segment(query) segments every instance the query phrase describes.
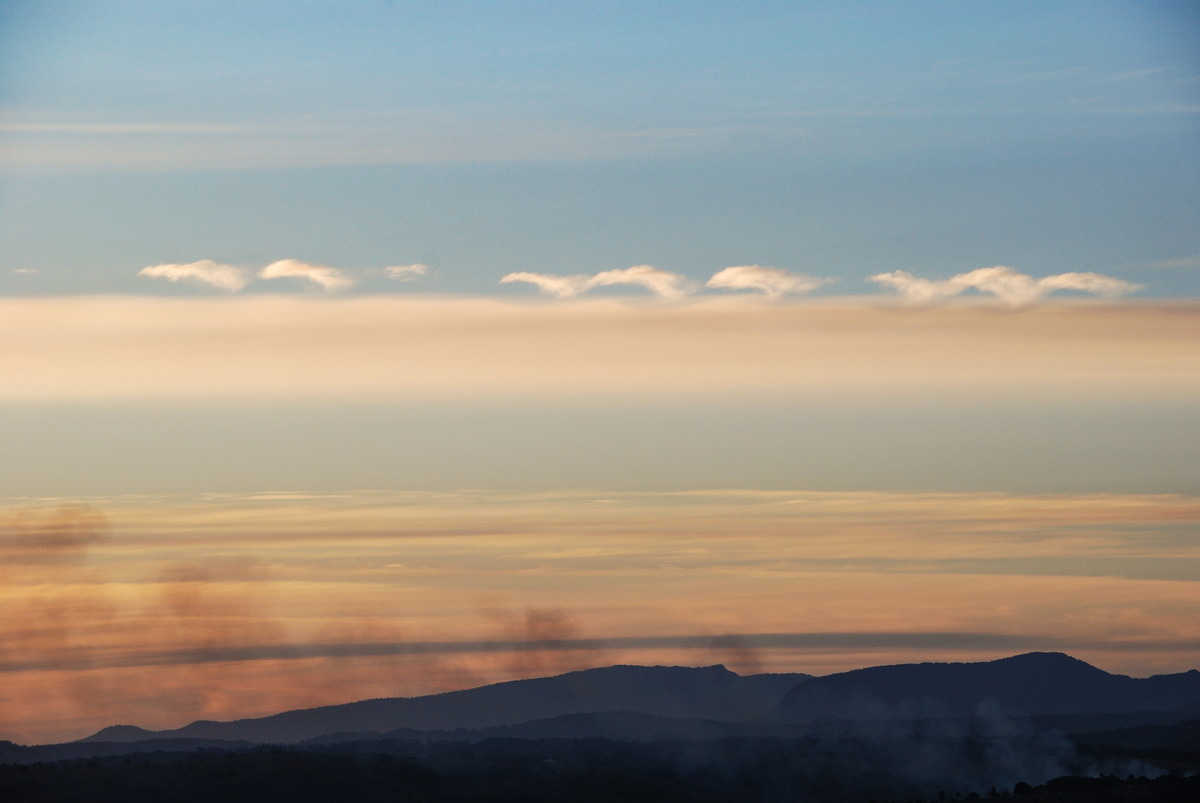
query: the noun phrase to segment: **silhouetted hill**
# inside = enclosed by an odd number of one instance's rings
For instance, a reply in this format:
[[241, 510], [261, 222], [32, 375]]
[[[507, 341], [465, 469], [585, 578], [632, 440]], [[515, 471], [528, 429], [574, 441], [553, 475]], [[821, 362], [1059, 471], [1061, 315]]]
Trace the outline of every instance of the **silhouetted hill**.
[[226, 722], [198, 721], [179, 729], [155, 732], [125, 727], [105, 729], [83, 741], [138, 741], [150, 738], [216, 739], [288, 744], [338, 732], [384, 733], [404, 728], [421, 731], [460, 728], [475, 729], [517, 724], [569, 714], [626, 711], [673, 718], [744, 722], [757, 718], [775, 706], [788, 689], [810, 676], [799, 674], [771, 674], [742, 677], [718, 665], [704, 668], [618, 666], [574, 672], [554, 677], [514, 681], [424, 697], [379, 699], [286, 712], [267, 717]]
[[875, 667], [826, 676], [799, 683], [764, 720], [793, 723], [820, 720], [869, 720], [959, 717], [985, 714], [996, 708], [1011, 716], [1177, 710], [1200, 701], [1200, 671], [1138, 679], [1108, 673], [1062, 653], [1031, 653], [989, 662], [977, 663], [928, 663]]

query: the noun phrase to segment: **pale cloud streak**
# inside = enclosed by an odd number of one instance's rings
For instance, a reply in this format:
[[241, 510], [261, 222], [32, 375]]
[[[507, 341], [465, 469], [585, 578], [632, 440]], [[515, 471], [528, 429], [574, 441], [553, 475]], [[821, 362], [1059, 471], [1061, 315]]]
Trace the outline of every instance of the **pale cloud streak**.
[[631, 285], [644, 287], [660, 298], [675, 300], [692, 293], [692, 284], [682, 275], [658, 269], [650, 265], [640, 265], [625, 269], [604, 271], [595, 275], [590, 281], [591, 286]]
[[542, 293], [559, 298], [568, 298], [576, 296], [586, 291], [591, 285], [591, 277], [582, 274], [566, 275], [547, 274], [521, 271], [507, 274], [500, 280], [501, 284], [518, 282], [534, 284]]
[[231, 292], [241, 291], [249, 281], [244, 270], [238, 267], [207, 259], [185, 264], [162, 264], [144, 267], [137, 275], [153, 278], [161, 278], [173, 282], [185, 281], [213, 287]]
[[516, 272], [505, 275], [500, 283], [523, 282], [534, 284], [544, 293], [559, 298], [571, 298], [598, 287], [620, 285], [640, 286], [662, 299], [678, 300], [692, 293], [694, 288], [691, 282], [683, 275], [659, 269], [651, 265], [639, 265], [628, 268], [604, 271], [591, 276], [581, 274], [569, 275], [545, 274], [526, 272]]
[[347, 289], [353, 285], [355, 281], [336, 268], [307, 263], [292, 259], [285, 259], [273, 262], [265, 267], [259, 274], [259, 278], [267, 280], [282, 278], [300, 278], [316, 284], [328, 291]]
[[1004, 266], [995, 266], [973, 270], [944, 280], [926, 279], [901, 270], [870, 276], [871, 281], [892, 287], [907, 301], [920, 304], [936, 303], [959, 295], [971, 289], [994, 296], [1007, 304], [1015, 306], [1027, 305], [1040, 300], [1056, 290], [1074, 290], [1110, 298], [1116, 298], [1138, 290], [1141, 286], [1117, 278], [1090, 272], [1071, 272], [1053, 275], [1037, 279]]
[[706, 287], [736, 290], [745, 289], [762, 291], [769, 298], [774, 299], [786, 294], [804, 294], [830, 281], [789, 272], [778, 268], [753, 265], [727, 267], [714, 275], [706, 282]]
[[415, 264], [391, 266], [384, 268], [385, 274], [390, 278], [402, 281], [412, 281], [425, 276], [429, 273], [430, 267], [424, 264], [416, 263]]

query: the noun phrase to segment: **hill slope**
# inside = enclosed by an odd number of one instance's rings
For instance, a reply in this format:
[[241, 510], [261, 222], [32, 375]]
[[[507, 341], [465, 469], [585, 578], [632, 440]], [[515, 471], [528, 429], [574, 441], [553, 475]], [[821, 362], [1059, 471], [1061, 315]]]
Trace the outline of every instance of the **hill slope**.
[[970, 716], [998, 707], [1006, 714], [1022, 716], [1085, 713], [1110, 713], [1181, 709], [1200, 700], [1200, 671], [1138, 679], [1108, 673], [1062, 653], [1031, 653], [993, 661], [978, 663], [927, 663], [874, 667], [816, 678], [795, 686], [763, 720], [780, 723], [795, 723], [826, 719], [876, 719], [957, 717]]

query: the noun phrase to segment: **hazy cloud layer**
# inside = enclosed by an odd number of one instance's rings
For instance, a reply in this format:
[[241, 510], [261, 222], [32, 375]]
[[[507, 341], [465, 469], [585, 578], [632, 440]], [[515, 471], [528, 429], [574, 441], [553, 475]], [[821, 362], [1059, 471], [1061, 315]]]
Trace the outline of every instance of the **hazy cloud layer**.
[[1037, 279], [1004, 266], [997, 266], [978, 269], [943, 280], [924, 279], [903, 270], [869, 276], [871, 281], [894, 288], [905, 299], [918, 304], [936, 303], [961, 294], [971, 289], [994, 296], [1013, 306], [1029, 304], [1042, 298], [1057, 290], [1074, 290], [1110, 298], [1119, 297], [1138, 290], [1141, 286], [1116, 278], [1089, 272], [1070, 272]]
[[811, 277], [782, 270], [778, 268], [753, 265], [727, 267], [713, 275], [706, 284], [707, 287], [736, 290], [747, 289], [760, 291], [770, 298], [777, 298], [786, 294], [804, 294], [825, 284], [830, 280]]
[[214, 287], [231, 292], [241, 291], [249, 282], [244, 270], [235, 266], [218, 263], [212, 260], [202, 260], [185, 264], [163, 264], [144, 267], [138, 275], [153, 278], [162, 278], [174, 282], [185, 281]]
[[1044, 303], [1010, 316], [963, 304], [899, 311], [893, 305], [837, 302], [763, 305], [741, 297], [709, 298], [685, 305], [645, 307], [610, 299], [544, 305], [480, 299], [422, 299], [388, 296], [329, 299], [258, 296], [204, 299], [120, 297], [0, 298], [0, 399], [46, 399], [276, 396], [283, 398], [609, 398], [650, 393], [690, 399], [773, 394], [859, 393], [886, 387], [889, 393], [982, 394], [1019, 398], [1093, 398], [1102, 391], [1114, 399], [1196, 399], [1200, 392], [1200, 310], [1190, 303]]
[[605, 271], [589, 276], [580, 274], [572, 275], [544, 274], [528, 272], [515, 272], [502, 276], [501, 283], [523, 282], [533, 284], [546, 294], [561, 298], [573, 297], [598, 287], [621, 285], [640, 286], [662, 299], [675, 300], [688, 296], [694, 289], [693, 283], [682, 275], [658, 269], [650, 265], [639, 265], [628, 268]]
[[327, 291], [347, 289], [354, 284], [353, 280], [338, 269], [331, 267], [311, 264], [292, 259], [286, 259], [273, 262], [268, 265], [259, 273], [259, 277], [266, 280], [284, 278], [298, 278], [306, 280], [318, 285]]
[[42, 561], [48, 558], [56, 559], [80, 553], [88, 547], [104, 540], [109, 528], [108, 520], [94, 508], [84, 505], [61, 505], [51, 510], [21, 509], [0, 520], [0, 563], [15, 561]]

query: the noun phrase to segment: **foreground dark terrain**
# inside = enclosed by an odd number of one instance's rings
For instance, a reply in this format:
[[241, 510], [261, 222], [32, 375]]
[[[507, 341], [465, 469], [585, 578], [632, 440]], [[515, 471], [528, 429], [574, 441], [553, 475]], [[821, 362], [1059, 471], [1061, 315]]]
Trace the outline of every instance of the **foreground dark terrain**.
[[1063, 654], [1041, 653], [976, 664], [925, 664], [875, 668], [817, 678], [782, 675], [737, 676], [721, 667], [612, 667], [425, 697], [366, 701], [224, 723], [198, 722], [176, 730], [155, 732], [115, 725], [79, 742], [32, 747], [0, 742], [0, 801], [509, 801], [937, 801], [1012, 797], [1034, 801], [1200, 801], [1200, 672], [1137, 679], [1109, 674]]
[[[1034, 801], [1200, 801], [1200, 752], [1137, 751], [1137, 756], [1083, 757], [1132, 766], [1155, 775], [1062, 776], [1037, 785], [1019, 780], [1010, 786], [973, 787], [954, 780], [955, 769], [948, 767], [945, 783], [927, 779], [920, 783], [896, 773], [892, 744], [815, 739], [733, 739], [716, 742], [669, 742], [635, 743], [593, 739], [569, 740], [492, 739], [477, 743], [376, 742], [307, 749], [287, 748], [204, 749], [179, 753], [162, 752], [105, 758], [0, 766], [0, 801], [129, 801], [503, 801], [765, 801], [810, 800], [826, 801], [951, 800], [1011, 797]], [[1159, 774], [1169, 765], [1177, 774]]]

